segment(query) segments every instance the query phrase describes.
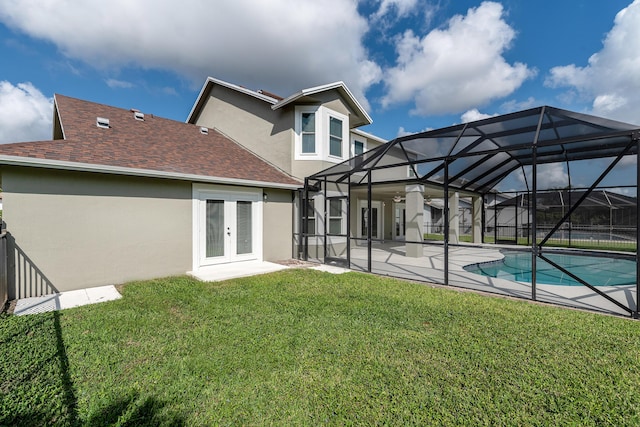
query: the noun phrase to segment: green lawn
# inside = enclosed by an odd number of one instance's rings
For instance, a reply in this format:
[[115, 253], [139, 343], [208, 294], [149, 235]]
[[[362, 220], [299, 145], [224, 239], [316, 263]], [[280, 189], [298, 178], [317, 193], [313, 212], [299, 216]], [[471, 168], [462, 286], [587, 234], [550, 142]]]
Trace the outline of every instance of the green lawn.
[[632, 320], [450, 290], [357, 273], [334, 275], [308, 270], [291, 270], [262, 276], [209, 284], [182, 277], [127, 284], [121, 300], [52, 313], [21, 317], [0, 317], [0, 425], [324, 425], [640, 425], [640, 323]]

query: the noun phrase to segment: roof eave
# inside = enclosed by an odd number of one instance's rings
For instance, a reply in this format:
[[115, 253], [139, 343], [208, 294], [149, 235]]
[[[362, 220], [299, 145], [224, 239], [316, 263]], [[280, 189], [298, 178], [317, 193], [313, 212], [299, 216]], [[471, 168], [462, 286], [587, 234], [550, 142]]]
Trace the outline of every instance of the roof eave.
[[216, 177], [204, 175], [190, 174], [133, 168], [64, 161], [37, 158], [14, 156], [0, 155], [0, 165], [35, 167], [62, 170], [69, 170], [83, 172], [89, 172], [153, 178], [172, 179], [186, 181], [248, 186], [251, 187], [262, 187], [280, 189], [295, 190], [301, 188], [302, 184], [291, 184], [250, 180], [224, 177]]
[[388, 142], [388, 140], [382, 138], [370, 133], [363, 131], [359, 129], [352, 129], [351, 132], [358, 134], [366, 138], [371, 139], [378, 142], [383, 143], [383, 144]]
[[361, 126], [373, 123], [373, 121], [366, 111], [353, 95], [346, 85], [341, 81], [304, 89], [274, 104], [271, 108], [275, 110], [282, 108], [295, 102], [304, 97], [331, 90], [342, 90], [347, 100], [356, 113], [357, 116], [362, 119], [356, 125]]

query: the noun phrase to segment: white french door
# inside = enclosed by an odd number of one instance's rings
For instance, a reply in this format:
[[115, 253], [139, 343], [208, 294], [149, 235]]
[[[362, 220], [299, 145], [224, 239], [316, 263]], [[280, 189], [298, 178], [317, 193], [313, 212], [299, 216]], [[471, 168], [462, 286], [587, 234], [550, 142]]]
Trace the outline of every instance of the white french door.
[[[373, 239], [383, 239], [383, 232], [382, 201], [371, 201], [371, 233]], [[358, 200], [358, 207], [357, 217], [358, 225], [358, 237], [366, 238], [367, 236], [369, 226], [368, 221], [368, 217], [367, 200]]]
[[195, 191], [198, 197], [194, 197], [195, 209], [194, 239], [196, 244], [195, 251], [194, 268], [223, 263], [257, 259], [261, 259], [261, 191], [249, 190], [244, 191], [201, 188]]

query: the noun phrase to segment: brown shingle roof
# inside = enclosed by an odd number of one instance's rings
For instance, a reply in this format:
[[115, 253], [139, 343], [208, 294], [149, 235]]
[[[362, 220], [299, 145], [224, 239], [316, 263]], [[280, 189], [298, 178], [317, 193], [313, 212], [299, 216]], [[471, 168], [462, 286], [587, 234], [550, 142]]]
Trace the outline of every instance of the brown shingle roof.
[[[173, 173], [291, 185], [300, 185], [301, 183], [245, 149], [235, 142], [215, 130], [209, 130], [208, 134], [202, 134], [199, 126], [166, 119], [145, 114], [144, 121], [136, 120], [132, 111], [81, 100], [59, 95], [55, 95], [56, 106], [64, 132], [65, 139], [0, 145], [0, 155], [16, 156], [59, 161], [63, 161]], [[97, 117], [109, 119], [109, 129], [99, 128], [96, 124]]]

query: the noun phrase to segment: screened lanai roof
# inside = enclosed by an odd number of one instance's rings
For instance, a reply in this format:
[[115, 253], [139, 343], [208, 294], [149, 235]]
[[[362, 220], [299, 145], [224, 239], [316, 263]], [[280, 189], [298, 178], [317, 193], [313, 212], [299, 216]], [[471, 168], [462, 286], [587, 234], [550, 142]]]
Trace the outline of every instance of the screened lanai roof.
[[479, 193], [487, 193], [507, 176], [518, 169], [533, 165], [637, 154], [637, 141], [640, 136], [640, 126], [615, 121], [547, 106], [531, 109], [398, 138], [384, 145], [312, 176], [311, 179], [326, 178], [331, 181], [364, 184], [368, 182], [370, 173], [372, 183], [418, 181], [426, 184], [443, 185], [447, 175], [448, 185], [456, 189]]

